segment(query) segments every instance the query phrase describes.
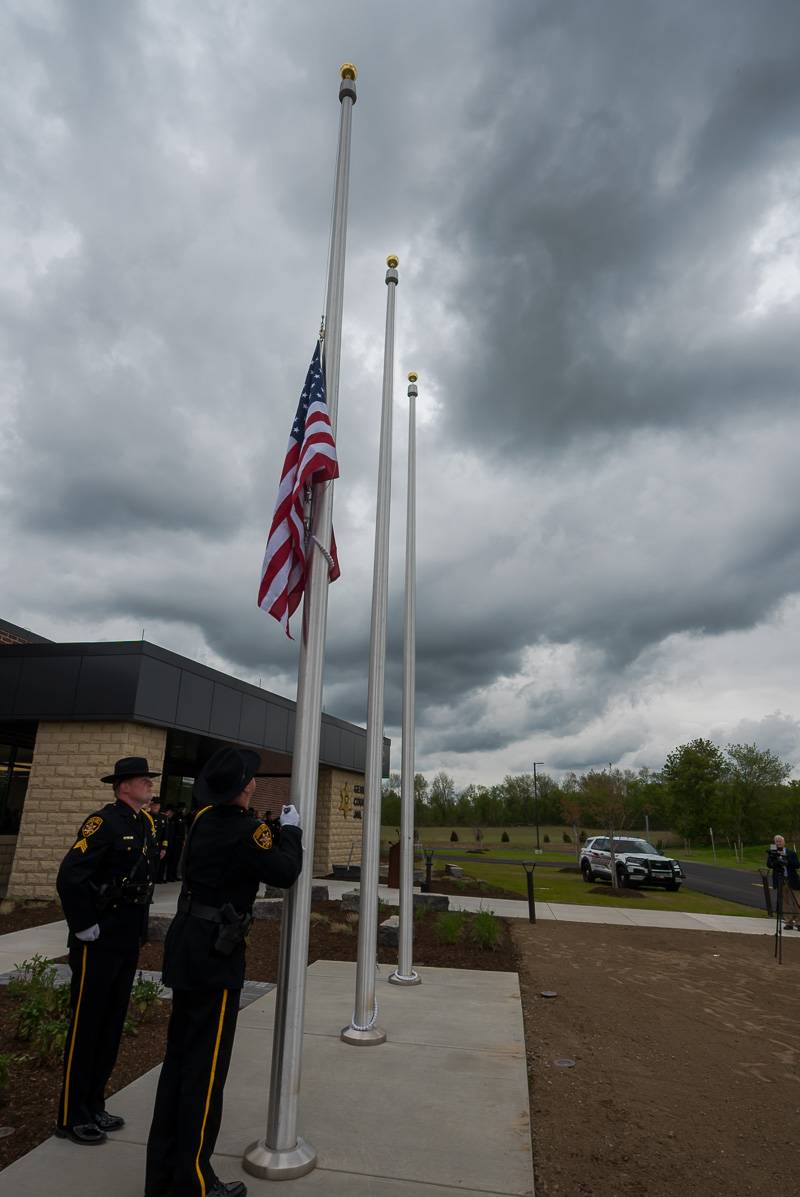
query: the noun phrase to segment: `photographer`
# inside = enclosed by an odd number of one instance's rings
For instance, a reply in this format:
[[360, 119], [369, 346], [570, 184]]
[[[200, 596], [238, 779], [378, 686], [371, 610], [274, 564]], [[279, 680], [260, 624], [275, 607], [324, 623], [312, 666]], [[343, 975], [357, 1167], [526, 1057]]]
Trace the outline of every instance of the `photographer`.
[[767, 867], [772, 870], [772, 881], [773, 889], [782, 896], [782, 908], [785, 930], [800, 930], [800, 860], [796, 851], [786, 847], [783, 835], [776, 835], [767, 853]]

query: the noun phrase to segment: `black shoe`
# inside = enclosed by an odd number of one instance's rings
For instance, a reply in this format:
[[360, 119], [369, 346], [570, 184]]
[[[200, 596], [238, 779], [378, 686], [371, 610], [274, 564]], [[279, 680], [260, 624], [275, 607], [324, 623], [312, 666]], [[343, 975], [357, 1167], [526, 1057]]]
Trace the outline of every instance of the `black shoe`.
[[100, 1111], [94, 1115], [94, 1119], [95, 1123], [100, 1130], [107, 1133], [116, 1131], [120, 1129], [125, 1125], [125, 1121], [121, 1116], [117, 1116], [104, 1111]]
[[69, 1139], [79, 1145], [99, 1145], [107, 1141], [107, 1135], [94, 1123], [69, 1127], [56, 1127], [54, 1132], [57, 1138]]
[[213, 1187], [206, 1192], [206, 1197], [246, 1197], [247, 1189], [244, 1183], [239, 1181], [231, 1182], [224, 1182], [217, 1180]]

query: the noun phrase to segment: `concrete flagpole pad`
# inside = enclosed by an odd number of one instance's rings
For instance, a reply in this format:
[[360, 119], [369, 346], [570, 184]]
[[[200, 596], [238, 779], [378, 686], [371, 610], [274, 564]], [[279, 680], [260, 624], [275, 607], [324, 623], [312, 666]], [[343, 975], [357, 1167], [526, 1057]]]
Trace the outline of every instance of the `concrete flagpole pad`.
[[[222, 1180], [243, 1179], [252, 1197], [278, 1192], [288, 1195], [368, 1197], [444, 1197], [449, 1192], [465, 1197], [526, 1197], [534, 1192], [524, 1033], [517, 974], [426, 968], [424, 986], [406, 988], [387, 985], [388, 965], [376, 980], [380, 1018], [390, 1037], [380, 1052], [353, 1052], [338, 1036], [352, 1004], [355, 964], [320, 961], [309, 967], [298, 1132], [317, 1150], [316, 1170], [295, 1180], [265, 1181], [243, 1173], [240, 1160], [247, 1146], [263, 1136], [275, 993], [269, 993], [240, 1012], [214, 1166]], [[36, 1197], [57, 1189], [60, 1197], [84, 1197], [87, 1191], [125, 1197], [142, 1197], [145, 1149], [158, 1074], [156, 1068], [109, 1100], [109, 1108], [125, 1117], [127, 1125], [103, 1146], [90, 1151], [53, 1137], [4, 1171], [1, 1184], [18, 1197]]]

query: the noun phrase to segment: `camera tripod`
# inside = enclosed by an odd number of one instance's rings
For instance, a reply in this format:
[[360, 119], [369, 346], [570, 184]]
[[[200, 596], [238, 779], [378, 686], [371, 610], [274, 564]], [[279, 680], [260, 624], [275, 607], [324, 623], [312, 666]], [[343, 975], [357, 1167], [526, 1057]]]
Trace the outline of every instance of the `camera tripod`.
[[782, 942], [783, 920], [783, 894], [785, 878], [782, 870], [777, 877], [777, 884], [775, 892], [776, 896], [776, 917], [775, 944], [774, 955], [778, 963], [782, 965]]

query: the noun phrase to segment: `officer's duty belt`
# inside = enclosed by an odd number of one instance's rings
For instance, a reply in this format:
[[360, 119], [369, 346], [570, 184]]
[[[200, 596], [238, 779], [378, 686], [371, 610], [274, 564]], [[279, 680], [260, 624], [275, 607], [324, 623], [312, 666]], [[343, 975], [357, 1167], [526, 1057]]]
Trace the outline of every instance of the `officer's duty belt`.
[[181, 897], [178, 902], [177, 907], [178, 913], [188, 914], [203, 920], [221, 924], [224, 920], [220, 908], [209, 906], [197, 902], [190, 898]]

